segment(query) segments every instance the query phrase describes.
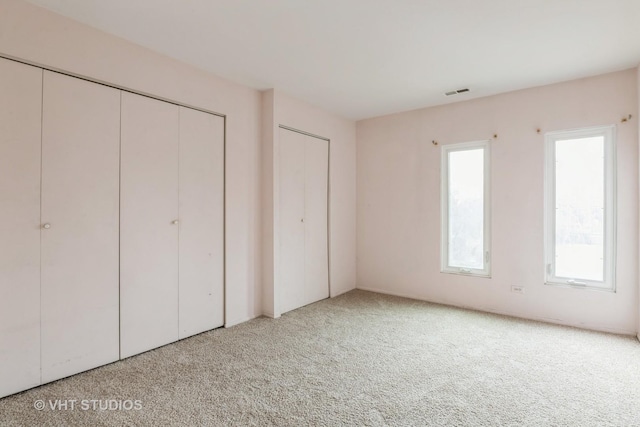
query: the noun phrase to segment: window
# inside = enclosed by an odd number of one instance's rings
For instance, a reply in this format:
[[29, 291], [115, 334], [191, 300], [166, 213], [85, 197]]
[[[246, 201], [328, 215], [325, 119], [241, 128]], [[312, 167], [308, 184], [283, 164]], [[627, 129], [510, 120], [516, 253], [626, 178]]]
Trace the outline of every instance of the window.
[[614, 126], [548, 133], [546, 137], [546, 184], [545, 193], [546, 203], [545, 236], [546, 283], [572, 286], [615, 290], [614, 282], [615, 186], [615, 157]]
[[442, 151], [442, 201], [442, 272], [476, 275], [489, 277], [490, 273], [490, 217], [489, 213], [490, 189], [490, 170], [489, 166], [490, 152], [489, 140], [443, 146]]

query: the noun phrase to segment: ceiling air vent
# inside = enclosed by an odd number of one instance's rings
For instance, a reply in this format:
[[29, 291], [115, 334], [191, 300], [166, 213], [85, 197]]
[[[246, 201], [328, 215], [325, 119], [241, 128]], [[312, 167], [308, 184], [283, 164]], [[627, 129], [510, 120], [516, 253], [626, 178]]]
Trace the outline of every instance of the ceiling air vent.
[[445, 95], [448, 96], [459, 94], [471, 91], [467, 88], [463, 88], [457, 90], [446, 92]]

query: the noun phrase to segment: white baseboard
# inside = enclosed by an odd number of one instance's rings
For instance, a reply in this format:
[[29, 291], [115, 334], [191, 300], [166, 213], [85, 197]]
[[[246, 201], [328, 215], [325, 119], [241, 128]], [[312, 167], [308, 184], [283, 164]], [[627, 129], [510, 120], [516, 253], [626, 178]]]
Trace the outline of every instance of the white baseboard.
[[518, 313], [478, 306], [467, 306], [448, 301], [431, 299], [427, 299], [422, 296], [372, 288], [358, 286], [356, 289], [377, 293], [390, 295], [423, 301], [460, 308], [480, 311], [523, 319], [579, 328], [622, 335], [636, 335], [640, 341], [640, 332], [609, 327], [600, 325], [576, 323], [560, 319], [541, 317], [543, 316], [525, 316]]
[[246, 318], [229, 321], [226, 322], [224, 326], [225, 328], [229, 328], [259, 317], [261, 316], [257, 315], [257, 316], [250, 317], [252, 316]]
[[334, 298], [339, 296], [356, 289], [355, 285], [354, 287], [347, 289], [342, 290], [334, 293], [331, 295], [330, 294], [330, 298]]
[[[428, 300], [423, 297], [416, 295], [386, 290], [377, 289], [375, 288], [357, 286], [356, 289], [371, 292], [389, 295], [418, 300], [422, 301], [431, 302], [436, 302]], [[452, 305], [450, 304], [444, 304], [447, 305]]]
[[274, 319], [280, 318], [281, 316], [280, 314], [276, 315], [273, 314], [275, 313], [269, 312], [264, 312], [262, 315], [269, 318]]

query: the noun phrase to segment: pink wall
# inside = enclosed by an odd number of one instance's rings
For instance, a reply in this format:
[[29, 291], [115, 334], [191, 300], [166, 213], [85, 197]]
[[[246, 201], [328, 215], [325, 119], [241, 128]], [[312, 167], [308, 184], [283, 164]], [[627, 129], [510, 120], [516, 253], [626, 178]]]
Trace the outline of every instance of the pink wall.
[[[359, 287], [446, 303], [588, 327], [630, 333], [640, 330], [638, 322], [638, 126], [632, 122], [620, 125], [620, 118], [629, 113], [638, 119], [640, 69], [465, 102], [362, 121], [357, 126], [357, 217], [355, 211], [356, 146], [354, 124], [275, 92], [259, 93], [19, 0], [0, 0], [0, 55], [13, 58], [227, 115], [226, 176], [226, 324], [232, 325], [262, 314], [264, 301], [273, 299], [272, 271], [265, 265], [274, 254], [262, 251], [261, 226], [273, 224], [273, 185], [260, 180], [274, 171], [264, 167], [272, 164], [273, 126], [284, 124], [331, 138], [332, 143], [331, 210], [331, 276], [333, 296], [353, 288], [356, 276], [355, 257], [358, 252], [357, 277]], [[556, 288], [542, 285], [542, 159], [543, 137], [534, 133], [537, 126], [546, 131], [614, 123], [618, 125], [618, 293], [612, 293]], [[493, 279], [439, 274], [439, 150], [429, 142], [435, 138], [443, 144], [488, 138], [496, 131], [499, 135], [492, 148], [493, 180]], [[512, 283], [527, 287], [524, 296], [509, 293]], [[265, 299], [261, 294], [265, 279]]]
[[[638, 328], [638, 128], [634, 122], [621, 123], [621, 118], [628, 114], [638, 117], [638, 77], [634, 69], [606, 75], [366, 120], [358, 122], [357, 165], [357, 283], [360, 288], [523, 317], [635, 335]], [[617, 259], [617, 292], [572, 289], [543, 285], [543, 162], [544, 132], [608, 124], [617, 124], [618, 208]], [[440, 273], [440, 163], [440, 145], [491, 138], [495, 132], [499, 137], [492, 142], [492, 275], [490, 279]], [[509, 291], [512, 285], [525, 286], [525, 295], [516, 294]], [[439, 147], [432, 145], [431, 140], [439, 140]]]
[[0, 0], [0, 55], [5, 56], [84, 77], [226, 115], [226, 325], [232, 325], [260, 315], [262, 308], [260, 260], [260, 128], [261, 100], [259, 92], [227, 81], [195, 68], [19, 0]]
[[263, 92], [263, 185], [263, 256], [264, 314], [275, 317], [280, 316], [278, 286], [278, 252], [277, 229], [279, 223], [277, 209], [279, 197], [278, 172], [278, 156], [274, 154], [279, 150], [279, 126], [283, 125], [330, 139], [330, 194], [329, 198], [330, 210], [329, 220], [330, 224], [329, 246], [330, 268], [330, 295], [333, 297], [355, 288], [356, 278], [356, 177], [355, 169], [356, 159], [356, 126], [354, 121], [347, 120], [290, 97], [277, 90]]

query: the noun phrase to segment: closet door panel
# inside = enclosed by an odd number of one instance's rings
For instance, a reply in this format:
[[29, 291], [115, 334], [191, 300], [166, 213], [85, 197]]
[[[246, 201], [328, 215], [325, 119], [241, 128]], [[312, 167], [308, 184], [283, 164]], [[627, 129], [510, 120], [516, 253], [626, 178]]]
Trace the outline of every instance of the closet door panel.
[[180, 107], [180, 199], [179, 214], [180, 218], [179, 253], [179, 313], [180, 339], [221, 326], [224, 322], [223, 255], [223, 220], [224, 174], [224, 118], [187, 108]]
[[40, 374], [40, 186], [42, 70], [5, 59], [0, 59], [0, 397], [39, 385], [41, 381]]
[[178, 224], [172, 223], [178, 219], [179, 106], [141, 96], [122, 92], [121, 168], [121, 358], [131, 356], [177, 340], [179, 336], [178, 321]]
[[309, 304], [329, 297], [328, 230], [328, 141], [313, 137], [305, 136], [305, 143], [305, 266], [304, 305]]
[[282, 314], [304, 305], [305, 253], [305, 136], [299, 133], [280, 128], [279, 181], [280, 239], [280, 283], [281, 289], [280, 298]]
[[119, 355], [119, 309], [118, 294], [119, 248], [119, 162], [120, 92], [112, 88], [51, 72], [44, 71], [42, 154], [42, 222], [51, 226], [42, 230], [42, 381], [48, 382], [115, 361]]

